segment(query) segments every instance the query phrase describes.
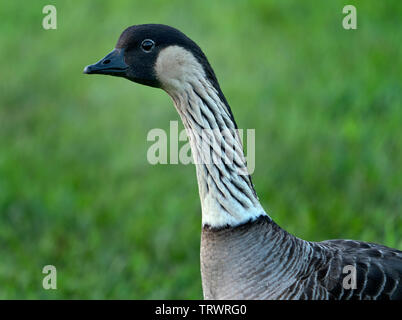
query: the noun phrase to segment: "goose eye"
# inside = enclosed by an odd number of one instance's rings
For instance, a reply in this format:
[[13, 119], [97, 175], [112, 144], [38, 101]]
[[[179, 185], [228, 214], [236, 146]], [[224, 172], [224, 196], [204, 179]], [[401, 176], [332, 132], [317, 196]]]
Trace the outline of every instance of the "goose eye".
[[141, 46], [141, 47], [143, 51], [148, 53], [149, 52], [153, 49], [155, 45], [154, 41], [149, 39], [146, 39], [142, 41]]

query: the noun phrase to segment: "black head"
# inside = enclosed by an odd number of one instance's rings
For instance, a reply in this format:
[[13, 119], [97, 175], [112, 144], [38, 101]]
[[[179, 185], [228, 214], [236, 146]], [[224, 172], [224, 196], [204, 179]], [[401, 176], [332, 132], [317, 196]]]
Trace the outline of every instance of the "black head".
[[218, 86], [215, 75], [206, 58], [198, 45], [177, 29], [169, 26], [158, 24], [145, 24], [132, 26], [123, 31], [118, 41], [114, 50], [98, 62], [92, 65], [86, 66], [83, 73], [90, 74], [103, 74], [123, 77], [135, 82], [154, 87], [162, 87], [160, 79], [155, 70], [156, 62], [161, 51], [166, 48], [172, 46], [177, 46], [191, 52], [194, 57], [202, 67], [207, 77], [214, 85]]

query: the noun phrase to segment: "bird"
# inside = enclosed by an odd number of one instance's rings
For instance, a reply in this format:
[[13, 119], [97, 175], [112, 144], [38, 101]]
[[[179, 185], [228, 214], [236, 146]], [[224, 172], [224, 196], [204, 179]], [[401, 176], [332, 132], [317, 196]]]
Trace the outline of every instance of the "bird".
[[202, 216], [200, 259], [203, 299], [274, 300], [402, 300], [402, 251], [377, 244], [353, 240], [329, 240], [316, 242], [300, 239], [279, 226], [262, 207], [247, 169], [247, 165], [233, 113], [221, 89], [216, 76], [205, 54], [196, 43], [176, 28], [161, 24], [141, 24], [128, 27], [121, 34], [114, 49], [101, 60], [84, 68], [84, 74], [101, 74], [125, 78], [136, 83], [164, 90], [171, 98], [186, 130], [195, 164]]

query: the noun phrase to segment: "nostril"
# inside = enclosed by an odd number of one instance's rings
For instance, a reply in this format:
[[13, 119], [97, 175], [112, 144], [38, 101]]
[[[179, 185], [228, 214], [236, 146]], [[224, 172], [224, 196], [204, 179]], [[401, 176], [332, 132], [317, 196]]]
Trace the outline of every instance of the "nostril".
[[109, 59], [107, 59], [103, 61], [102, 64], [108, 64], [112, 61]]

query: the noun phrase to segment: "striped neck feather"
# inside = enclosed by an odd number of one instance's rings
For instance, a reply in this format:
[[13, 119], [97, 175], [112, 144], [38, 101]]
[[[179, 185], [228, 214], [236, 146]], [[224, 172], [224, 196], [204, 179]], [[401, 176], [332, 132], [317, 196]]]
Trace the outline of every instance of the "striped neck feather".
[[197, 61], [191, 53], [178, 46], [165, 48], [159, 55], [155, 69], [163, 88], [170, 95], [186, 129], [195, 163], [202, 210], [202, 220], [203, 226], [209, 226], [213, 228], [232, 227], [243, 224], [266, 214], [259, 202], [248, 173], [241, 140], [233, 117], [224, 97], [218, 86], [214, 86], [206, 76], [201, 64]]

